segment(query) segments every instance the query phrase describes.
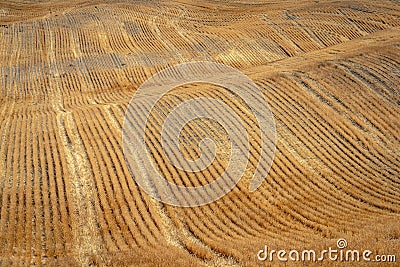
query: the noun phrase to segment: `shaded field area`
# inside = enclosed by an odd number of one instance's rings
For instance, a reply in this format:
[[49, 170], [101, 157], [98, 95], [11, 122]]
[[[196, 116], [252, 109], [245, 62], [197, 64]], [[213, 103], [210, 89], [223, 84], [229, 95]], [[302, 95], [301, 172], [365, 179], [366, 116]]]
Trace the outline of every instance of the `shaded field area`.
[[[394, 254], [400, 251], [400, 5], [397, 1], [239, 1], [50, 1], [14, 1], [0, 2], [0, 266], [267, 266], [272, 263], [258, 261], [256, 253], [266, 245], [274, 249], [324, 249], [335, 246], [338, 238], [346, 238], [350, 249], [370, 249], [375, 254]], [[223, 146], [215, 162], [201, 174], [186, 173], [168, 164], [168, 160], [161, 152], [160, 121], [171, 108], [186, 99], [203, 96], [218, 99], [232, 107], [243, 121], [250, 137], [250, 156], [246, 171], [239, 183], [230, 193], [213, 203], [200, 207], [184, 208], [165, 205], [149, 197], [135, 182], [126, 165], [122, 148], [122, 127], [127, 106], [138, 87], [155, 73], [169, 66], [192, 61], [214, 61], [239, 69], [253, 80], [263, 93], [274, 115], [277, 133], [276, 155], [268, 176], [256, 192], [248, 193], [249, 181], [258, 161], [260, 132], [254, 127], [254, 118], [235, 96], [218, 87], [201, 84], [188, 84], [178, 88], [159, 103], [164, 114], [156, 114], [149, 123], [148, 146], [154, 157], [154, 162], [167, 179], [178, 184], [205, 184], [221, 174], [226, 163], [226, 139], [218, 125], [201, 122], [183, 131], [183, 145], [188, 157], [196, 157], [196, 138], [209, 135]], [[342, 262], [324, 262], [326, 266], [348, 266]], [[306, 262], [307, 266], [320, 266], [320, 263]]]

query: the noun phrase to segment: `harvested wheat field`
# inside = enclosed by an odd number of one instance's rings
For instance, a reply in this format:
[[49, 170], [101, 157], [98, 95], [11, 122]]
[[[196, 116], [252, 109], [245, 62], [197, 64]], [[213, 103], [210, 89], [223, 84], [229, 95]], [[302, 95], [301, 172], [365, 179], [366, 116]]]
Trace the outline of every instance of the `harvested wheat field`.
[[[0, 2], [0, 266], [336, 266], [399, 266], [400, 256], [400, 1], [332, 1], [206, 0], [47, 1], [9, 0]], [[157, 111], [149, 119], [146, 134], [146, 144], [160, 173], [169, 181], [184, 186], [204, 185], [218, 178], [226, 167], [231, 147], [220, 124], [200, 118], [181, 130], [180, 149], [187, 159], [199, 157], [198, 142], [205, 137], [213, 138], [218, 146], [215, 159], [208, 168], [195, 173], [185, 172], [170, 163], [162, 150], [160, 138], [162, 122], [168, 113], [181, 102], [197, 97], [218, 99], [234, 110], [247, 132], [250, 153], [244, 174], [231, 192], [211, 203], [195, 207], [182, 207], [165, 204], [149, 196], [134, 180], [135, 172], [127, 166], [123, 149], [122, 129], [128, 104], [141, 84], [161, 70], [181, 63], [199, 61], [218, 62], [239, 70], [250, 78], [262, 92], [274, 117], [276, 128], [276, 150], [271, 169], [255, 192], [249, 192], [249, 184], [260, 157], [260, 130], [250, 109], [234, 94], [217, 85], [195, 83], [179, 86], [160, 100]], [[363, 254], [349, 262], [337, 252], [337, 259], [329, 259], [327, 253], [323, 261], [302, 258], [302, 250], [315, 250], [317, 258], [329, 247], [346, 254], [346, 250], [370, 250], [369, 263]], [[227, 123], [239, 123], [227, 116], [220, 119]], [[287, 254], [275, 252], [270, 259], [270, 250], [285, 250]], [[186, 75], [172, 72], [168, 75]]]

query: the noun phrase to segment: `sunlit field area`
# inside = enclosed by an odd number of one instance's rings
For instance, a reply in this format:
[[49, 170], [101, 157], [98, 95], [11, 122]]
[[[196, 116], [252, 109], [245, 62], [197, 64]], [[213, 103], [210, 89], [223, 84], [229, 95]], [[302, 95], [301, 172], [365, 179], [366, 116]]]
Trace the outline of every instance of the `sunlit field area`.
[[[400, 1], [332, 1], [206, 0], [44, 1], [13, 0], [0, 2], [0, 266], [399, 266], [400, 260]], [[221, 86], [199, 82], [182, 84], [161, 98], [147, 122], [145, 143], [152, 163], [165, 179], [180, 186], [203, 186], [220, 177], [227, 166], [232, 149], [225, 131], [218, 122], [202, 118], [190, 122], [180, 131], [179, 150], [185, 158], [194, 160], [200, 156], [199, 143], [205, 137], [215, 140], [217, 154], [211, 165], [198, 172], [188, 172], [174, 166], [164, 152], [160, 137], [167, 114], [182, 102], [199, 97], [217, 99], [233, 110], [237, 117], [221, 116], [221, 123], [244, 126], [249, 148], [245, 171], [231, 191], [217, 200], [204, 205], [185, 207], [167, 204], [154, 198], [138, 185], [136, 170], [127, 166], [123, 145], [124, 118], [130, 101], [140, 86], [158, 72], [181, 63], [200, 61], [220, 63], [238, 70], [249, 77], [261, 92], [272, 114], [276, 129], [275, 151], [272, 164], [259, 187], [250, 193], [249, 184], [261, 158], [262, 132], [253, 110], [234, 93]], [[185, 77], [185, 71], [166, 71], [168, 77]], [[359, 258], [345, 258], [348, 250], [360, 250]], [[327, 254], [322, 261], [321, 250], [337, 249], [336, 257]], [[303, 250], [315, 250], [316, 256], [303, 254]], [[203, 73], [200, 66], [194, 73]]]

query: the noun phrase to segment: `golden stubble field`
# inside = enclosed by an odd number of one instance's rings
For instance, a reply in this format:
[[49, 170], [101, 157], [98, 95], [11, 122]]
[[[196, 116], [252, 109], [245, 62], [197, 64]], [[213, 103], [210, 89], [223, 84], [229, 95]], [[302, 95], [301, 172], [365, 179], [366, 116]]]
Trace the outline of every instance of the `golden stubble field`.
[[[223, 1], [14, 1], [0, 2], [0, 266], [276, 266], [279, 262], [259, 262], [256, 253], [266, 245], [272, 249], [324, 249], [335, 246], [338, 238], [346, 238], [349, 249], [369, 249], [375, 254], [397, 254], [397, 265], [400, 260], [400, 95], [400, 3], [395, 1]], [[214, 61], [239, 69], [254, 81], [263, 93], [274, 115], [277, 133], [276, 154], [271, 170], [260, 188], [254, 192], [248, 192], [248, 185], [257, 161], [259, 132], [253, 127], [254, 119], [235, 97], [220, 88], [201, 84], [191, 84], [178, 88], [160, 104], [165, 110], [185, 99], [202, 96], [223, 100], [239, 113], [251, 137], [251, 154], [245, 174], [235, 188], [220, 200], [204, 206], [191, 208], [172, 207], [154, 200], [138, 187], [127, 168], [122, 149], [121, 130], [127, 105], [139, 86], [158, 71], [175, 64], [194, 61]], [[188, 181], [201, 185], [219, 175], [226, 164], [226, 151], [220, 150], [215, 163], [199, 175], [185, 173], [169, 165], [160, 150], [160, 124], [156, 117], [148, 134], [148, 144], [160, 169], [169, 180], [182, 184]], [[183, 140], [191, 140], [208, 132], [223, 145], [226, 140], [217, 124], [200, 123], [183, 131]], [[310, 266], [355, 266], [351, 263], [326, 261], [322, 263], [300, 262], [296, 264]], [[196, 157], [189, 149], [196, 149], [196, 143], [183, 142], [188, 157]], [[396, 263], [361, 263], [356, 266], [394, 266]]]

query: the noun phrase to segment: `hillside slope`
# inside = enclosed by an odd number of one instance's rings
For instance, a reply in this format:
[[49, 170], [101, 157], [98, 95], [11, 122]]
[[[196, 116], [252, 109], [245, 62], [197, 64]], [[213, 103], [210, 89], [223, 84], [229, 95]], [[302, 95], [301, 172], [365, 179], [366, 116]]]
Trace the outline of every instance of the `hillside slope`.
[[[232, 1], [75, 1], [13, 1], [0, 4], [0, 266], [40, 265], [63, 266], [154, 266], [253, 266], [259, 264], [256, 253], [266, 245], [276, 249], [333, 248], [338, 238], [345, 238], [351, 248], [369, 249], [375, 253], [395, 253], [400, 251], [400, 87], [400, 4], [394, 1], [306, 1], [300, 4], [295, 1]], [[121, 132], [126, 107], [139, 85], [158, 71], [176, 64], [191, 61], [215, 61], [237, 68], [250, 77], [264, 93], [275, 119], [277, 131], [277, 148], [274, 162], [268, 176], [257, 191], [248, 193], [248, 183], [257, 158], [259, 133], [252, 128], [252, 120], [233, 97], [223, 90], [202, 84], [186, 85], [176, 91], [185, 98], [201, 96], [226, 100], [229, 105], [239, 110], [253, 139], [248, 170], [233, 191], [216, 202], [196, 208], [182, 208], [165, 205], [150, 198], [133, 180], [124, 160]], [[222, 159], [199, 179], [168, 166], [163, 169], [165, 176], [177, 182], [216, 177], [224, 163]], [[163, 155], [154, 159], [161, 169], [167, 160]], [[177, 104], [180, 99], [171, 97], [163, 105]], [[152, 152], [160, 149], [159, 141], [151, 141]], [[207, 130], [216, 130], [212, 124]]]

